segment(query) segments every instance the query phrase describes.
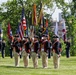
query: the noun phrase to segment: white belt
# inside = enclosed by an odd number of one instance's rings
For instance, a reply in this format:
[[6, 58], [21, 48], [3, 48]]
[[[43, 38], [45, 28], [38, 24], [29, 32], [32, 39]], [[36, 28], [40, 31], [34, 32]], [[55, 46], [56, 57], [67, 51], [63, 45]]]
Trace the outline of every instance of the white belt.
[[44, 48], [42, 48], [41, 51], [44, 51]]
[[31, 49], [32, 53], [34, 50], [35, 49]]

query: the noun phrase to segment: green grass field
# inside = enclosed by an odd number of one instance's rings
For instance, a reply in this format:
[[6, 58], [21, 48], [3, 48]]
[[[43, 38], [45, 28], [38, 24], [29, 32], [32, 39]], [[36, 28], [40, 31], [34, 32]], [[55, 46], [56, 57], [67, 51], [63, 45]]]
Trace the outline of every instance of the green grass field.
[[43, 69], [42, 66], [41, 59], [39, 59], [39, 64], [38, 69], [34, 69], [32, 63], [31, 59], [32, 60], [31, 58], [29, 61], [29, 67], [28, 68], [24, 68], [22, 58], [20, 62], [20, 67], [14, 67], [14, 58], [11, 59], [10, 57], [5, 57], [4, 59], [0, 57], [0, 75], [76, 75], [76, 57], [70, 57], [69, 59], [65, 57], [61, 57], [60, 66], [60, 68], [58, 69], [54, 69], [53, 67], [52, 58], [51, 58], [47, 61], [49, 62], [48, 65], [48, 69]]

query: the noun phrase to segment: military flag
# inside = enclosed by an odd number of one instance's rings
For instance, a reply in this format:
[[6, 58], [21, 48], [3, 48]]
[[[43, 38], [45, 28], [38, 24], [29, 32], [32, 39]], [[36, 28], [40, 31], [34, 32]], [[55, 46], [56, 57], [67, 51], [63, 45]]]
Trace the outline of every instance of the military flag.
[[33, 7], [32, 18], [32, 25], [37, 25], [37, 20], [36, 9], [36, 4], [34, 4]]
[[47, 20], [46, 18], [45, 27], [43, 22], [44, 32], [44, 33], [48, 35], [48, 19]]
[[11, 41], [13, 34], [12, 36], [12, 32], [11, 27], [9, 22], [8, 24], [7, 31], [8, 37]]
[[48, 26], [48, 19], [46, 19], [46, 24], [45, 24], [47, 28]]
[[24, 31], [25, 30], [27, 29], [26, 20], [24, 12], [24, 8], [22, 8], [22, 12], [21, 23], [23, 27]]
[[22, 40], [23, 36], [24, 38], [24, 31], [27, 30], [26, 20], [24, 12], [24, 8], [23, 6], [22, 11], [21, 20], [19, 24], [16, 32]]
[[40, 5], [40, 11], [39, 20], [39, 24], [44, 27], [44, 18], [43, 13], [42, 2]]

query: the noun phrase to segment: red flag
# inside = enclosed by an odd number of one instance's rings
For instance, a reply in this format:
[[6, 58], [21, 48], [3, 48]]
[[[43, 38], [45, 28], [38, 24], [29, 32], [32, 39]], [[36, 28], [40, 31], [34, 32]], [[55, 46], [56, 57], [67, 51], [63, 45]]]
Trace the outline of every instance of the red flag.
[[46, 27], [48, 27], [48, 19], [46, 19]]
[[25, 16], [24, 16], [22, 21], [23, 29], [26, 30], [27, 29], [26, 22]]
[[12, 39], [12, 33], [10, 23], [8, 23], [7, 32], [9, 40], [10, 39]]

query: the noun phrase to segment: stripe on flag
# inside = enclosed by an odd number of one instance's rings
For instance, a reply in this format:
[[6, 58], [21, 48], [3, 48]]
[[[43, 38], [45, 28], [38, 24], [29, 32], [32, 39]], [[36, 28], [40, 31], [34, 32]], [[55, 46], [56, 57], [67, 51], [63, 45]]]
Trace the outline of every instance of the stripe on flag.
[[24, 30], [28, 29], [27, 28], [25, 16], [24, 12], [24, 8], [22, 8], [22, 16], [21, 20], [23, 27]]
[[27, 29], [25, 16], [24, 11], [24, 6], [22, 9], [22, 15], [20, 25], [19, 23], [18, 28], [16, 32], [22, 40], [23, 36], [24, 38], [24, 30], [26, 30]]
[[24, 32], [23, 27], [21, 22], [18, 26], [17, 33], [21, 39], [24, 37]]
[[48, 19], [46, 19], [46, 27], [48, 27]]

